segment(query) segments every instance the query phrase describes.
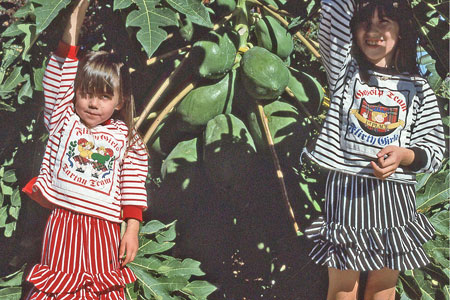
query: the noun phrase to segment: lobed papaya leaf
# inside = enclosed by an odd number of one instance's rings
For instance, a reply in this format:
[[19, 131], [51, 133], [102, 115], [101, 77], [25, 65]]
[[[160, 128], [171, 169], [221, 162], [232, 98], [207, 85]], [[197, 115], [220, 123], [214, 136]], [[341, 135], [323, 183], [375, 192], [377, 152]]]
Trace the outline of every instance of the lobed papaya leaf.
[[6, 287], [8, 288], [0, 289], [0, 299], [11, 300], [20, 300], [21, 298], [22, 292], [22, 288], [20, 287]]
[[153, 234], [163, 229], [170, 227], [173, 223], [166, 225], [161, 222], [157, 220], [152, 220], [148, 222], [140, 229], [140, 234]]
[[133, 2], [132, 0], [114, 0], [113, 6], [113, 10], [123, 9], [127, 8], [134, 3]]
[[449, 182], [450, 174], [444, 170], [439, 171], [441, 172], [435, 174], [431, 177], [429, 179], [426, 185], [423, 193], [418, 193], [416, 198], [417, 206], [417, 210], [426, 210], [435, 205], [442, 203], [447, 202], [450, 197], [450, 189]]
[[160, 253], [164, 252], [172, 248], [175, 244], [174, 242], [167, 242], [159, 243], [155, 241], [151, 240], [150, 240], [141, 244], [140, 248], [139, 246], [139, 252], [140, 250], [143, 254], [148, 255]]
[[191, 282], [185, 286], [182, 290], [182, 291], [187, 293], [190, 294], [189, 298], [193, 300], [199, 300], [208, 299], [206, 298], [218, 288], [206, 281], [203, 281], [197, 280], [192, 282]]
[[445, 236], [449, 236], [449, 225], [450, 227], [449, 220], [450, 216], [449, 215], [449, 211], [447, 210], [442, 210], [432, 215], [429, 219], [432, 224], [435, 228], [437, 233], [438, 233]]
[[156, 51], [159, 46], [167, 37], [167, 32], [162, 29], [163, 26], [177, 25], [176, 13], [172, 10], [167, 8], [156, 8], [155, 5], [159, 3], [159, 0], [136, 0], [135, 2], [139, 9], [129, 13], [126, 20], [126, 27], [139, 27], [136, 37], [149, 57]]
[[410, 270], [404, 272], [399, 274], [399, 281], [400, 279], [405, 294], [412, 299], [420, 299], [422, 295], [422, 293], [419, 285], [417, 281], [415, 280], [413, 272]]
[[41, 5], [34, 10], [34, 13], [36, 17], [36, 34], [39, 34], [48, 27], [52, 21], [56, 18], [61, 10], [65, 8], [70, 4], [71, 0], [30, 0], [34, 3]]
[[189, 20], [198, 25], [210, 28], [214, 26], [213, 25], [210, 19], [209, 13], [206, 7], [203, 5], [201, 0], [166, 0], [169, 5], [179, 12], [189, 17]]
[[206, 274], [200, 269], [200, 262], [189, 258], [185, 258], [187, 259], [181, 260], [173, 259], [164, 261], [158, 271], [162, 274], [168, 277], [182, 277], [188, 279], [192, 276], [202, 276]]
[[24, 274], [24, 266], [23, 268], [11, 274], [7, 275], [4, 277], [0, 278], [0, 287], [12, 287], [20, 285], [22, 282]]
[[436, 239], [429, 241], [423, 245], [424, 249], [425, 249], [428, 256], [432, 257], [434, 261], [438, 263], [443, 266], [448, 266], [450, 265], [449, 254], [448, 239], [440, 239], [436, 238]]
[[15, 41], [12, 39], [5, 43], [2, 48], [2, 56], [3, 54], [2, 61], [0, 67], [0, 83], [3, 82], [4, 77], [6, 74], [7, 69], [19, 56], [22, 50], [22, 47], [12, 43]]

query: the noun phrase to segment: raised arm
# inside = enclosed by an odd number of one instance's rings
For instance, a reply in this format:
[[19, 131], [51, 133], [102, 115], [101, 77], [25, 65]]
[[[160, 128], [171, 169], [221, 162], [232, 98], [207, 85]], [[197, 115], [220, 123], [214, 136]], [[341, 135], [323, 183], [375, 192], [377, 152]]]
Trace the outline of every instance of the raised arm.
[[79, 0], [72, 12], [69, 18], [64, 31], [62, 38], [63, 42], [69, 45], [77, 45], [79, 37], [81, 27], [90, 1], [88, 0]]
[[44, 122], [49, 132], [53, 132], [52, 131], [64, 116], [63, 112], [72, 105], [72, 100], [74, 95], [73, 86], [77, 70], [78, 62], [76, 55], [78, 50], [77, 44], [80, 31], [87, 9], [89, 5], [89, 0], [80, 0], [74, 7], [69, 17], [68, 22], [63, 33], [62, 39], [56, 51], [51, 57], [48, 63], [43, 80], [45, 103], [44, 118]]
[[327, 75], [330, 90], [333, 92], [339, 79], [341, 72], [350, 61], [350, 54], [352, 43], [352, 37], [350, 24], [356, 5], [354, 0], [322, 0], [321, 5], [321, 16], [319, 30], [319, 37], [320, 51], [322, 58], [322, 62], [325, 68]]

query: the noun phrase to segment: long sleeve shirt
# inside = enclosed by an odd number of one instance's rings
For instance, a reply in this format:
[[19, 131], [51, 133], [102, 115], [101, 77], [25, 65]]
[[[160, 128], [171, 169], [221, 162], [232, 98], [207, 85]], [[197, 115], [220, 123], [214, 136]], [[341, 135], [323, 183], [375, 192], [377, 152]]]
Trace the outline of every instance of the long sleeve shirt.
[[400, 166], [387, 180], [414, 183], [416, 172], [433, 172], [439, 170], [445, 151], [444, 133], [440, 113], [435, 95], [425, 79], [408, 74], [394, 74], [381, 70], [369, 70], [369, 79], [366, 83], [360, 76], [358, 63], [351, 53], [353, 40], [350, 24], [356, 5], [353, 0], [323, 0], [319, 34], [319, 40], [322, 59], [327, 75], [331, 97], [331, 104], [321, 131], [313, 149], [308, 154], [318, 164], [326, 168], [367, 177], [374, 177], [370, 161], [377, 161], [376, 154], [386, 146], [393, 145], [406, 148], [419, 149], [425, 158], [419, 169]]
[[[121, 222], [123, 218], [132, 217], [137, 215], [147, 208], [147, 195], [145, 184], [148, 168], [146, 148], [142, 141], [136, 136], [129, 147], [128, 140], [129, 131], [124, 121], [111, 119], [104, 123], [91, 128], [86, 127], [76, 113], [73, 102], [74, 94], [74, 82], [77, 71], [78, 63], [75, 47], [60, 43], [57, 51], [50, 59], [46, 69], [43, 82], [45, 101], [44, 122], [49, 133], [49, 137], [39, 175], [33, 187], [33, 191], [39, 190], [40, 195], [33, 198], [45, 206], [59, 206], [77, 212], [105, 219], [114, 222]], [[124, 208], [124, 216], [120, 215]]]

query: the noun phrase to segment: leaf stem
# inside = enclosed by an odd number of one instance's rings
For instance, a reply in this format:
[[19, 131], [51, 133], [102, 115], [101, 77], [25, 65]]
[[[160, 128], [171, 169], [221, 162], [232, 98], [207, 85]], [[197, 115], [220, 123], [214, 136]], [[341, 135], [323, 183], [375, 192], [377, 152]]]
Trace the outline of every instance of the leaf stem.
[[258, 115], [261, 122], [263, 126], [263, 135], [265, 135], [266, 139], [271, 155], [272, 159], [280, 186], [285, 206], [288, 212], [289, 217], [293, 224], [295, 232], [297, 236], [301, 233], [298, 225], [288, 196], [287, 189], [285, 184], [284, 177], [275, 148], [273, 140], [270, 131], [267, 118], [264, 112], [263, 106], [259, 103], [257, 103]]

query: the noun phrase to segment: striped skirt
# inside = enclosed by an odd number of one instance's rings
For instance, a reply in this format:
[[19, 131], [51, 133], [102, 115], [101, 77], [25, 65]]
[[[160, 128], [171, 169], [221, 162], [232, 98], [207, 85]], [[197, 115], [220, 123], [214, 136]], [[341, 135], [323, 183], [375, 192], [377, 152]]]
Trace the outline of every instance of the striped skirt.
[[325, 215], [316, 220], [305, 232], [308, 237], [314, 239], [315, 245], [310, 254], [313, 261], [319, 264], [342, 270], [350, 270], [363, 271], [378, 270], [385, 267], [402, 271], [422, 267], [430, 262], [421, 245], [433, 237], [434, 229], [426, 217], [416, 211], [414, 184], [407, 184], [384, 180], [373, 179], [334, 171], [330, 171], [327, 181], [325, 195]]
[[125, 299], [124, 292], [125, 285], [136, 280], [136, 278], [130, 269], [120, 267], [118, 252], [120, 240], [120, 224], [69, 211], [61, 208], [56, 208], [52, 212], [48, 220], [45, 232], [42, 250], [41, 263], [34, 266], [26, 279], [34, 284], [34, 288], [30, 293], [27, 299], [32, 300], [39, 300], [43, 299], [52, 300], [106, 300]]

